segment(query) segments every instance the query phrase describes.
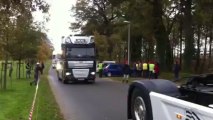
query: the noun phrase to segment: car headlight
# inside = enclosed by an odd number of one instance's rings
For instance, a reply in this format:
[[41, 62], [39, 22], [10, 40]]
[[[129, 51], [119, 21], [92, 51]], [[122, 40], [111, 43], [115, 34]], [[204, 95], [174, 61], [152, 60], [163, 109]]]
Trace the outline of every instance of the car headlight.
[[70, 72], [66, 72], [66, 76], [72, 75], [71, 74]]
[[91, 72], [91, 75], [95, 75], [95, 72]]

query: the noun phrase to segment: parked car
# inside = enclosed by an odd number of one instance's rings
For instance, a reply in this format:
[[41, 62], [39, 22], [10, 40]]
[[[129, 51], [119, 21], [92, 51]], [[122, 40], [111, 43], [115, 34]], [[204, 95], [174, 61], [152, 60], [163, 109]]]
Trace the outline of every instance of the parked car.
[[[105, 61], [101, 62], [103, 63], [103, 68], [104, 68], [109, 64], [115, 64], [117, 62], [115, 61]], [[97, 62], [96, 67], [96, 72], [98, 72], [98, 63], [100, 62]]]
[[115, 64], [117, 62], [113, 61], [104, 61], [101, 63], [103, 63], [103, 67], [104, 69], [107, 65], [111, 64]]
[[108, 77], [115, 76], [122, 76], [123, 74], [123, 65], [121, 64], [111, 64], [113, 63], [109, 64], [108, 65], [104, 67], [103, 71], [103, 75]]

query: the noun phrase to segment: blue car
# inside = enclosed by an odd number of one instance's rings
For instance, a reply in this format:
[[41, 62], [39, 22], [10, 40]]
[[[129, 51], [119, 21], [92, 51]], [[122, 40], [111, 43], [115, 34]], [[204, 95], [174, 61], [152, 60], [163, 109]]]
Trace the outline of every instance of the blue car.
[[123, 74], [123, 65], [119, 64], [109, 64], [105, 67], [104, 67], [103, 71], [103, 75], [108, 77], [115, 76], [122, 76]]

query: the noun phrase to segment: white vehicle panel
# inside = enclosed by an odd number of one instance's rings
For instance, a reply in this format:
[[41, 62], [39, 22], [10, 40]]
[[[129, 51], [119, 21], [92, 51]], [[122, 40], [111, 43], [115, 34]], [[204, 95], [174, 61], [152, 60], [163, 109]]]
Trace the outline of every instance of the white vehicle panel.
[[72, 72], [73, 70], [73, 74], [75, 78], [87, 78], [89, 74], [89, 69], [73, 69]]
[[150, 93], [151, 104], [152, 106], [153, 120], [213, 120], [213, 109], [203, 106], [189, 102], [179, 99], [161, 94], [153, 92]]
[[68, 61], [68, 67], [71, 68], [89, 68], [93, 67], [94, 62], [92, 61]]

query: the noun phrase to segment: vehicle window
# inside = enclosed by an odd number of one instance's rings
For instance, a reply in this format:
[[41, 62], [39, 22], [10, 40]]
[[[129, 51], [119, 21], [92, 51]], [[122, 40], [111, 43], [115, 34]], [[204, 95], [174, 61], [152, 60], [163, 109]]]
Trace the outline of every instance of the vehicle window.
[[104, 63], [103, 66], [104, 67], [108, 66], [108, 64]]
[[110, 65], [110, 68], [113, 69], [117, 69], [118, 66], [116, 65]]
[[86, 57], [84, 56], [89, 57], [87, 56], [91, 57], [94, 57], [95, 56], [95, 52], [94, 48], [67, 48], [67, 54], [66, 52], [67, 57]]
[[105, 68], [109, 68], [110, 66], [111, 65], [107, 65], [106, 67], [105, 65]]

